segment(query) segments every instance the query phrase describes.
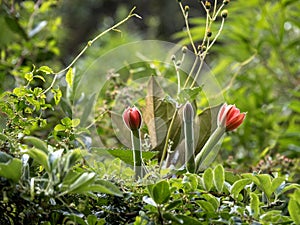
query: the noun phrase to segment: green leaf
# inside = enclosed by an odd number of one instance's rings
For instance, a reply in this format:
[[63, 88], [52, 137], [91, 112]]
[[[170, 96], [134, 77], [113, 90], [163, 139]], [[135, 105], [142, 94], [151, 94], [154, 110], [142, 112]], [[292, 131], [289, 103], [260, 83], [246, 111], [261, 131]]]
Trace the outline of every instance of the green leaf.
[[281, 192], [281, 194], [282, 194], [293, 189], [300, 189], [300, 184], [293, 183], [290, 183], [286, 184], [286, 185]]
[[259, 208], [260, 210], [259, 203], [260, 205], [259, 197], [257, 196], [258, 195], [252, 192], [251, 194], [250, 192], [250, 206], [252, 214], [255, 219], [259, 219], [258, 218], [260, 214]]
[[123, 194], [119, 189], [119, 188], [112, 183], [108, 181], [104, 180], [96, 180], [95, 182], [88, 185], [83, 185], [75, 190], [76, 193], [80, 193], [95, 192], [104, 193], [121, 197], [123, 196]]
[[203, 194], [203, 196], [202, 194], [203, 198], [207, 200], [207, 202], [208, 202], [214, 207], [214, 211], [217, 211], [220, 205], [220, 203], [218, 199], [214, 196], [210, 194]]
[[23, 137], [25, 138], [23, 139], [26, 144], [30, 144], [34, 146], [36, 148], [41, 150], [47, 154], [48, 154], [48, 147], [46, 143], [40, 139], [32, 136], [25, 136], [27, 137]]
[[80, 123], [80, 119], [72, 119], [72, 126], [73, 128], [77, 127]]
[[0, 177], [4, 177], [15, 182], [18, 182], [22, 174], [22, 163], [20, 159], [14, 158], [11, 156], [3, 152], [0, 152]]
[[76, 193], [80, 193], [85, 192], [90, 184], [94, 181], [96, 174], [93, 172], [84, 172], [74, 181], [76, 182], [71, 183], [68, 187], [66, 191], [69, 192]]
[[0, 134], [0, 140], [5, 141], [9, 140], [9, 138], [5, 135], [1, 133]]
[[188, 173], [186, 174], [185, 174], [182, 180], [182, 184], [183, 183], [185, 188], [190, 191], [192, 192], [196, 190], [198, 186], [198, 176], [196, 174], [192, 174]]
[[53, 70], [49, 67], [47, 66], [41, 66], [40, 69], [39, 67], [37, 71], [39, 71], [43, 72], [47, 74], [54, 74]]
[[[107, 153], [111, 154], [111, 155], [120, 159], [126, 163], [132, 165], [133, 165], [133, 151], [130, 149], [108, 149], [92, 148], [92, 152], [93, 152], [100, 156], [103, 155], [107, 155]], [[149, 160], [151, 159], [159, 153], [155, 151], [142, 151], [142, 156], [143, 160]]]
[[[176, 219], [177, 218], [183, 221], [182, 225], [183, 224], [186, 225], [190, 224], [188, 225], [202, 225], [204, 224], [200, 221], [190, 216], [182, 215], [176, 215]], [[179, 224], [181, 223], [175, 223], [177, 222], [173, 221], [175, 225]]]
[[18, 34], [23, 38], [27, 40], [28, 39], [27, 35], [25, 31], [19, 23], [18, 18], [10, 16], [5, 16], [4, 18], [6, 23], [11, 30], [12, 31]]
[[259, 187], [262, 189], [270, 201], [271, 196], [273, 192], [272, 191], [271, 180], [271, 176], [267, 174], [258, 174], [260, 175], [256, 175], [256, 176], [258, 179], [260, 183]]
[[235, 182], [231, 187], [231, 188], [230, 192], [233, 198], [236, 199], [238, 198], [239, 193], [243, 190], [245, 186], [251, 184], [252, 182], [251, 180], [246, 178], [247, 179], [242, 179]]
[[31, 82], [33, 79], [33, 75], [30, 71], [30, 73], [26, 73], [24, 77], [28, 82]]
[[213, 170], [210, 168], [209, 168], [205, 170], [203, 174], [203, 181], [204, 187], [206, 191], [210, 191], [213, 186]]
[[162, 217], [166, 220], [168, 221], [172, 221], [172, 224], [184, 224], [184, 221], [173, 214], [171, 213], [163, 213]]
[[61, 122], [61, 123], [67, 127], [71, 127], [72, 125], [72, 120], [68, 117], [66, 117], [62, 119]]
[[66, 129], [66, 127], [65, 126], [61, 124], [57, 124], [54, 128], [54, 131], [58, 132], [61, 131], [65, 131]]
[[62, 93], [60, 89], [51, 89], [52, 94], [53, 92], [53, 97], [56, 105], [59, 103], [62, 97]]
[[300, 190], [298, 189], [292, 194], [288, 205], [288, 210], [290, 214], [290, 215], [293, 220], [297, 225], [300, 224]]
[[74, 76], [72, 67], [70, 67], [67, 72], [66, 75], [66, 81], [70, 88], [71, 86], [72, 88]]
[[186, 89], [181, 90], [178, 96], [180, 104], [181, 102], [182, 104], [188, 102], [186, 101], [192, 102], [194, 101], [202, 90], [202, 87], [199, 86], [197, 87]]
[[199, 200], [195, 202], [205, 211], [208, 212], [215, 212], [215, 208], [210, 202], [203, 200]]
[[213, 179], [215, 187], [216, 188], [218, 192], [222, 192], [224, 184], [225, 179], [225, 175], [223, 166], [221, 164], [217, 165], [214, 169], [213, 174]]
[[284, 183], [285, 182], [285, 178], [283, 177], [277, 177], [273, 179], [272, 182], [271, 189], [271, 193], [274, 193], [280, 185]]
[[46, 153], [42, 150], [35, 148], [31, 148], [24, 152], [26, 153], [37, 162], [44, 167], [47, 172], [51, 172], [50, 169], [48, 162], [48, 157]]
[[166, 180], [162, 180], [154, 185], [151, 192], [152, 196], [151, 196], [154, 201], [158, 204], [162, 204], [166, 203], [169, 199], [171, 194], [170, 192], [170, 188], [169, 184]]
[[76, 149], [74, 150], [68, 151], [64, 157], [65, 158], [64, 171], [67, 172], [68, 172], [71, 167], [81, 158], [82, 158], [82, 151], [80, 149]]

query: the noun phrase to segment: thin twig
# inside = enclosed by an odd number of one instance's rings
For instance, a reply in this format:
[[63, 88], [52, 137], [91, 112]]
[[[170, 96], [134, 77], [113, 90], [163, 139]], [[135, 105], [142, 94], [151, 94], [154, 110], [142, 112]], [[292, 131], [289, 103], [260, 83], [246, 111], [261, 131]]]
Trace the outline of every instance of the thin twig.
[[180, 7], [185, 20], [185, 23], [188, 36], [190, 40], [190, 42], [192, 46], [194, 53], [197, 54], [197, 49], [192, 38], [192, 36], [190, 30], [188, 19], [188, 12], [185, 12], [185, 11], [181, 2], [179, 2]]
[[140, 19], [142, 18], [137, 14], [132, 12], [134, 11], [136, 7], [134, 7], [130, 12], [127, 17], [114, 25], [101, 33], [94, 38], [95, 39], [90, 40], [82, 50], [73, 60], [67, 67], [60, 71], [56, 73], [51, 84], [43, 93], [43, 94], [49, 91], [53, 86], [58, 76], [58, 75], [63, 73], [73, 66], [77, 61], [85, 52], [93, 43], [106, 34], [111, 31], [116, 29], [118, 27], [124, 23], [132, 17], [136, 17]]

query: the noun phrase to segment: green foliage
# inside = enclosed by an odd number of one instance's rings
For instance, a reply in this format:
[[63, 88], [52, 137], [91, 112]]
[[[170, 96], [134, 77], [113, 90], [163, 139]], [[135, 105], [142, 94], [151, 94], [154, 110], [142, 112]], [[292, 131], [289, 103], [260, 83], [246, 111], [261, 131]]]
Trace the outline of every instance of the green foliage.
[[[197, 49], [194, 42], [192, 47], [201, 59], [209, 61], [217, 78], [221, 81], [227, 99], [248, 112], [244, 126], [225, 140], [219, 159], [222, 163], [213, 167], [212, 162], [221, 148], [210, 149], [201, 162], [201, 173], [188, 173], [180, 166], [184, 165], [182, 105], [189, 101], [195, 110], [194, 126], [195, 152], [199, 153], [217, 126], [216, 120], [220, 105], [205, 108], [208, 104], [204, 92], [205, 84], [198, 84], [187, 74], [179, 72], [184, 61], [173, 60], [174, 68], [162, 63], [143, 61], [109, 73], [109, 81], [100, 93], [99, 100], [96, 95], [86, 96], [87, 104], [80, 118], [75, 118], [72, 111], [76, 100], [75, 95], [80, 79], [85, 79], [75, 69], [85, 70], [99, 54], [134, 37], [122, 38], [110, 35], [100, 44], [101, 50], [96, 46], [88, 51], [90, 55], [76, 65], [76, 61], [94, 42], [108, 31], [117, 29], [118, 24], [108, 29], [90, 41], [79, 55], [64, 69], [60, 70], [58, 41], [63, 32], [60, 18], [56, 13], [59, 2], [55, 0], [42, 1], [1, 1], [0, 24], [2, 31], [0, 42], [0, 111], [0, 224], [82, 224], [86, 225], [117, 224], [299, 224], [300, 220], [299, 149], [299, 126], [300, 116], [298, 68], [299, 42], [298, 33], [299, 23], [297, 19], [299, 8], [295, 1], [280, 0], [269, 2], [239, 0], [229, 4], [227, 21], [224, 26], [224, 2], [214, 6], [221, 9], [208, 11], [210, 18], [207, 23], [201, 18], [188, 19], [188, 8], [180, 4], [186, 25], [204, 25], [200, 28], [195, 26], [180, 33], [177, 37], [189, 36], [182, 43], [198, 41], [203, 44]], [[144, 125], [141, 130], [143, 147], [140, 152], [143, 160], [143, 168], [148, 175], [133, 183], [133, 152], [125, 148], [115, 136], [110, 117], [112, 108], [116, 106], [118, 97], [127, 104], [135, 100], [142, 109]], [[145, 99], [137, 100], [130, 91], [124, 96], [117, 96], [120, 88], [130, 87], [136, 77], [145, 77], [153, 74], [148, 83], [139, 87], [137, 91], [146, 95]], [[89, 129], [94, 124], [105, 146], [110, 145], [114, 148], [93, 148], [92, 134]], [[161, 77], [165, 77], [180, 84], [176, 93], [169, 93]], [[89, 116], [95, 107], [95, 121], [89, 121]], [[225, 162], [229, 149], [235, 157]], [[119, 25], [136, 15], [132, 12]], [[176, 152], [179, 156], [176, 162], [172, 161]], [[259, 165], [252, 164], [261, 158]], [[275, 151], [285, 155], [275, 155]], [[219, 37], [221, 29], [224, 35]]]
[[[297, 225], [296, 211], [300, 209], [297, 202], [296, 197], [299, 191], [299, 186], [290, 184], [285, 184], [285, 177], [272, 178], [268, 175], [262, 174], [255, 175], [249, 174], [234, 175], [229, 172], [231, 175], [224, 176], [224, 170], [221, 165], [217, 165], [213, 170], [210, 168], [206, 170], [201, 175], [187, 174], [179, 178], [172, 178], [167, 181], [163, 180], [152, 185], [148, 186], [148, 192], [154, 201], [144, 196], [146, 214], [136, 218], [137, 224], [151, 224], [152, 221], [162, 224], [172, 223], [177, 224], [188, 224], [192, 222], [196, 224], [230, 224], [239, 223], [250, 224], [283, 223], [292, 223], [293, 220]], [[284, 207], [288, 194], [283, 186], [291, 188], [296, 190], [291, 197], [289, 205], [289, 213], [294, 216], [289, 216], [288, 212], [277, 209]], [[265, 200], [266, 190], [269, 196], [268, 201]], [[232, 183], [231, 176], [235, 176], [236, 181]], [[142, 223], [137, 223], [141, 219], [148, 222]], [[266, 180], [270, 181], [272, 184], [265, 182]], [[155, 190], [160, 190], [155, 194]]]

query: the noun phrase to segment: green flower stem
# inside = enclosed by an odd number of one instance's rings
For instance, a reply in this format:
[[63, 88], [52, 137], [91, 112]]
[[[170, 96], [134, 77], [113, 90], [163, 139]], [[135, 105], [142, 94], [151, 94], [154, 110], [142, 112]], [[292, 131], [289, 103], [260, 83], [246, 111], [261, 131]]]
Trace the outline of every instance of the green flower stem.
[[137, 180], [140, 178], [142, 178], [142, 163], [141, 146], [140, 136], [140, 132], [137, 128], [137, 130], [132, 130], [131, 133], [132, 144], [133, 156], [134, 165], [135, 179]]
[[168, 146], [168, 142], [170, 138], [172, 128], [177, 114], [178, 110], [177, 106], [175, 110], [171, 121], [167, 132], [165, 143], [163, 150], [163, 151], [160, 162], [159, 171], [160, 173], [164, 159], [166, 157]]
[[184, 125], [185, 143], [185, 158], [186, 168], [188, 172], [193, 173], [195, 172], [195, 164], [194, 145], [194, 135], [193, 124], [193, 120], [189, 121], [184, 121]]
[[210, 155], [210, 154], [214, 147], [220, 140], [224, 134], [225, 132], [225, 128], [218, 126], [217, 128], [210, 137], [200, 152], [196, 157], [195, 162], [196, 160], [196, 167], [198, 172], [200, 168], [202, 162], [206, 160], [210, 160], [212, 158], [216, 156], [217, 155]]

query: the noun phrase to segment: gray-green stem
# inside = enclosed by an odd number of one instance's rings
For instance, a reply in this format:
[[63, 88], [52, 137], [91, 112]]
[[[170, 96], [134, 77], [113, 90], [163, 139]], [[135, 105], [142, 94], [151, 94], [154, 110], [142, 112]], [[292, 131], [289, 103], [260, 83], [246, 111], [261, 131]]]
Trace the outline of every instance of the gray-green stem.
[[194, 145], [194, 135], [193, 124], [193, 120], [189, 121], [184, 121], [184, 125], [185, 143], [185, 158], [186, 168], [188, 172], [193, 173], [194, 173], [196, 168], [195, 165]]
[[201, 165], [205, 160], [209, 160], [214, 157], [216, 156], [214, 155], [210, 155], [211, 151], [213, 150], [215, 146], [220, 140], [224, 134], [225, 132], [225, 128], [218, 126], [216, 129], [207, 141], [206, 143], [198, 155], [197, 155], [195, 160], [196, 164], [197, 171], [199, 171]]
[[133, 156], [134, 167], [135, 177], [136, 181], [137, 180], [143, 177], [142, 173], [142, 161], [141, 148], [140, 131], [138, 130], [132, 130], [131, 133], [132, 144]]

